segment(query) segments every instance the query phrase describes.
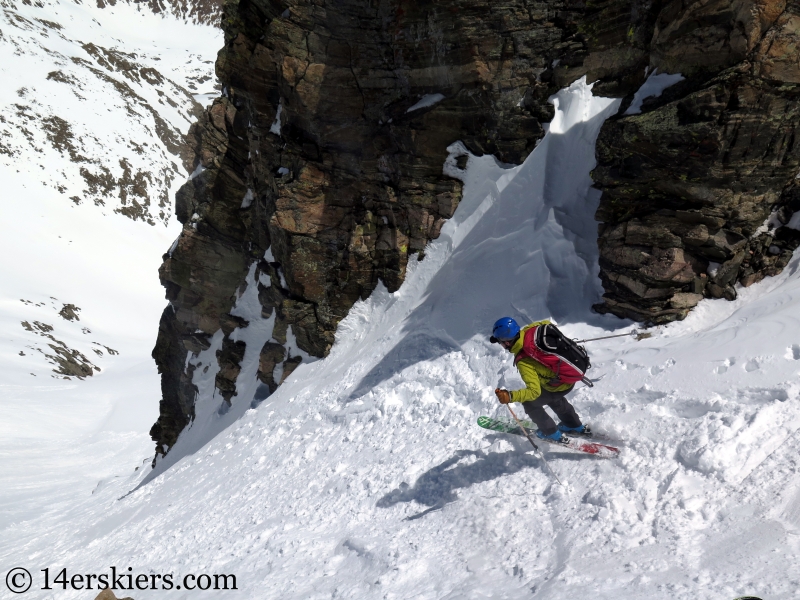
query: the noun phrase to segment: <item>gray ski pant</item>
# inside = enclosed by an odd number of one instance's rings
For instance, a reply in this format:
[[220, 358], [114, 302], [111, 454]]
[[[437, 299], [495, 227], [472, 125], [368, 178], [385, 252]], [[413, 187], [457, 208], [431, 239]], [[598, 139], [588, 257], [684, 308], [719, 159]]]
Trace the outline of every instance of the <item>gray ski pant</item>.
[[569, 427], [579, 427], [582, 423], [574, 408], [566, 398], [573, 388], [568, 390], [559, 392], [552, 392], [542, 389], [541, 395], [535, 400], [521, 403], [526, 413], [544, 435], [549, 435], [557, 431], [557, 425], [543, 408], [548, 405], [555, 413], [563, 424]]

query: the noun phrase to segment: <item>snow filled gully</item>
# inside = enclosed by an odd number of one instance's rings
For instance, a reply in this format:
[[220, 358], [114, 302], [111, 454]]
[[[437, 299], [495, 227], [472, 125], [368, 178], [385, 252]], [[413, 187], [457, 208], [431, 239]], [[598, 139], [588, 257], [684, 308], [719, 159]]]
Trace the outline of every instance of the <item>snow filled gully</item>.
[[[477, 416], [503, 414], [492, 393], [498, 383], [511, 387], [521, 384], [508, 354], [488, 342], [488, 328], [498, 316], [509, 315], [526, 322], [553, 315], [569, 335], [583, 338], [629, 331], [632, 324], [588, 310], [600, 293], [593, 217], [599, 194], [590, 187], [596, 137], [604, 120], [618, 109], [618, 101], [594, 97], [582, 80], [555, 95], [556, 116], [547, 135], [522, 166], [509, 168], [487, 157], [470, 156], [465, 170], [457, 173], [465, 182], [463, 202], [421, 262], [411, 261], [406, 282], [392, 295], [382, 288], [354, 307], [340, 326], [329, 358], [298, 367], [279, 390], [156, 478], [129, 494], [143, 476], [130, 472], [58, 516], [20, 524], [2, 545], [5, 562], [19, 556], [85, 573], [111, 563], [142, 571], [236, 573], [239, 591], [225, 591], [224, 597], [292, 599], [451, 599], [470, 598], [717, 599], [751, 594], [769, 600], [796, 597], [800, 584], [800, 459], [795, 448], [800, 417], [800, 354], [798, 258], [778, 277], [742, 290], [737, 301], [706, 300], [684, 321], [659, 328], [650, 339], [617, 338], [590, 345], [596, 387], [576, 390], [571, 398], [583, 419], [621, 444], [621, 458], [607, 461], [550, 449], [546, 459], [564, 484], [557, 485], [523, 438], [487, 432], [475, 424]], [[176, 589], [158, 592], [158, 598], [195, 597]], [[85, 597], [85, 592], [59, 592], [59, 598]]]

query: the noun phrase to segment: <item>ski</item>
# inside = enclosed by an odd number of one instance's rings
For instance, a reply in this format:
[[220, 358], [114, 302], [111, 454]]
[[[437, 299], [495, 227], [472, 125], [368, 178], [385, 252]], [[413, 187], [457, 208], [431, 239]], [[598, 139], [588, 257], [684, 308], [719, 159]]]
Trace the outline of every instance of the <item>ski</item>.
[[[492, 423], [492, 427], [485, 427], [499, 432], [512, 433], [518, 435], [524, 435], [514, 420], [505, 416], [500, 416], [496, 417], [481, 417], [487, 419]], [[588, 433], [566, 433], [570, 437], [577, 437], [585, 439], [591, 439], [594, 441], [606, 441], [624, 445], [624, 442], [602, 433], [592, 431]], [[536, 424], [529, 420], [521, 420], [522, 426], [531, 431], [537, 430]]]
[[[613, 458], [618, 456], [620, 450], [615, 447], [590, 441], [566, 434], [562, 438], [566, 438], [566, 442], [558, 442], [546, 439], [535, 438], [537, 442], [545, 442], [555, 446], [604, 458]], [[485, 416], [479, 416], [477, 422], [480, 427], [494, 431], [524, 436], [522, 429], [515, 423], [506, 418], [493, 418]], [[522, 421], [522, 425], [531, 433], [537, 429], [531, 421]]]

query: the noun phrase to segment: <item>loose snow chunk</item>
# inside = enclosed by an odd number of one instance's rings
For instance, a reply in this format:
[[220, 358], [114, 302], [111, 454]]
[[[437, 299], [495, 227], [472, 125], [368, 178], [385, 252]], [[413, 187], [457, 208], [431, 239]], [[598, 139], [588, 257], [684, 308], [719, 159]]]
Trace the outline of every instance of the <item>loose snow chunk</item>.
[[170, 258], [177, 247], [178, 244], [180, 239], [180, 235], [178, 235], [170, 247], [168, 251], [168, 255]]
[[254, 198], [253, 190], [249, 189], [248, 189], [242, 201], [241, 208], [247, 208], [251, 205]]
[[662, 94], [664, 90], [685, 78], [679, 73], [675, 74], [659, 73], [656, 69], [648, 78], [635, 94], [631, 104], [624, 114], [629, 115], [640, 114], [643, 101], [648, 98], [653, 97], [658, 97]]
[[459, 157], [467, 157], [471, 156], [469, 152], [462, 142], [458, 141], [447, 147], [448, 152], [448, 156], [445, 161], [443, 167], [443, 173], [448, 176], [465, 182], [466, 171], [460, 168], [457, 161]]
[[193, 173], [189, 176], [189, 180], [191, 181], [205, 170], [207, 170], [203, 167], [202, 163], [198, 163], [197, 167], [196, 168]]
[[424, 96], [414, 105], [407, 109], [406, 113], [409, 113], [419, 109], [425, 108], [433, 105], [439, 102], [445, 98], [444, 94], [437, 93], [435, 94], [428, 94]]
[[273, 123], [270, 128], [270, 133], [280, 136], [281, 134], [281, 126], [282, 104], [282, 99], [281, 99], [278, 106], [275, 119]]

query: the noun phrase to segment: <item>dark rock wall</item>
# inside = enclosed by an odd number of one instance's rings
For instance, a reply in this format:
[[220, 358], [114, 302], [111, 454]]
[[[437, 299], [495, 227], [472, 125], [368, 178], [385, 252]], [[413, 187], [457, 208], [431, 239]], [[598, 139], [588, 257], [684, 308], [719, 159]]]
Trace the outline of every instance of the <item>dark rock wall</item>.
[[[588, 49], [579, 28], [584, 3], [563, 0], [549, 2], [452, 0], [430, 3], [395, 0], [304, 1], [276, 2], [244, 0], [226, 3], [223, 19], [225, 46], [218, 55], [217, 72], [226, 90], [189, 132], [197, 158], [186, 167], [195, 175], [178, 193], [176, 212], [185, 229], [160, 270], [170, 303], [164, 314], [154, 355], [163, 378], [161, 416], [151, 432], [161, 453], [174, 444], [180, 432], [192, 419], [196, 391], [184, 366], [187, 355], [208, 348], [211, 335], [225, 324], [252, 261], [272, 285], [259, 287], [264, 318], [276, 314], [274, 336], [261, 351], [259, 378], [272, 391], [300, 361], [285, 348], [289, 325], [300, 349], [314, 356], [324, 356], [332, 343], [336, 326], [357, 299], [367, 297], [381, 280], [391, 292], [401, 285], [409, 258], [415, 260], [457, 207], [462, 183], [442, 174], [448, 146], [459, 139], [474, 153], [493, 153], [503, 162], [521, 163], [544, 133], [542, 125], [553, 117], [547, 98], [567, 82], [581, 76]], [[236, 360], [243, 349], [223, 342], [217, 388], [226, 401], [235, 399]], [[440, 102], [408, 112], [422, 97], [436, 93], [444, 97]], [[627, 19], [618, 33], [606, 46], [625, 38]], [[602, 74], [616, 89], [611, 68]]]
[[[597, 216], [601, 222], [602, 277], [608, 293], [600, 309], [648, 321], [692, 305], [701, 293], [717, 293], [701, 275], [715, 255], [722, 264], [713, 283], [723, 296], [745, 269], [755, 279], [786, 263], [777, 236], [756, 255], [748, 235], [765, 219], [766, 207], [794, 196], [783, 188], [793, 165], [779, 157], [792, 155], [793, 85], [785, 85], [797, 63], [785, 58], [792, 44], [790, 13], [767, 2], [545, 1], [442, 0], [434, 3], [393, 0], [284, 1], [242, 0], [226, 3], [222, 22], [226, 40], [216, 65], [225, 92], [189, 131], [196, 157], [187, 167], [195, 174], [178, 192], [175, 210], [185, 229], [160, 270], [170, 304], [163, 315], [154, 355], [162, 375], [161, 416], [151, 431], [160, 454], [166, 452], [193, 417], [196, 392], [186, 358], [209, 347], [211, 336], [221, 328], [226, 336], [218, 356], [217, 390], [226, 401], [233, 402], [243, 347], [227, 338], [239, 323], [229, 314], [253, 261], [270, 286], [258, 285], [263, 317], [276, 316], [273, 337], [261, 350], [258, 376], [271, 393], [302, 359], [286, 350], [289, 326], [301, 351], [323, 357], [332, 345], [335, 328], [356, 300], [367, 297], [381, 281], [392, 292], [402, 284], [408, 260], [422, 259], [425, 243], [435, 238], [460, 201], [461, 182], [442, 174], [448, 146], [459, 140], [474, 154], [492, 153], [503, 162], [519, 163], [531, 152], [554, 112], [546, 98], [585, 74], [599, 94], [630, 98], [644, 81], [646, 66], [684, 72], [688, 79], [645, 107], [642, 115], [609, 122], [601, 134], [595, 178], [605, 193]], [[440, 102], [408, 112], [422, 97], [441, 94]], [[752, 156], [754, 147], [764, 148], [762, 160]], [[721, 206], [737, 206], [736, 217]]]
[[683, 318], [703, 297], [735, 299], [737, 282], [746, 286], [783, 270], [800, 240], [800, 232], [787, 228], [763, 231], [763, 223], [773, 214], [777, 224], [785, 223], [800, 206], [796, 177], [800, 169], [800, 149], [795, 142], [800, 122], [800, 66], [797, 49], [800, 6], [797, 2], [720, 2], [668, 2], [658, 15], [651, 44], [650, 65], [664, 72], [681, 72], [687, 79], [666, 90], [662, 96], [644, 103], [642, 114], [610, 119], [602, 129], [597, 146], [598, 166], [592, 175], [603, 194], [597, 215], [600, 225], [601, 276], [606, 293], [598, 310], [641, 321], [661, 323]]

